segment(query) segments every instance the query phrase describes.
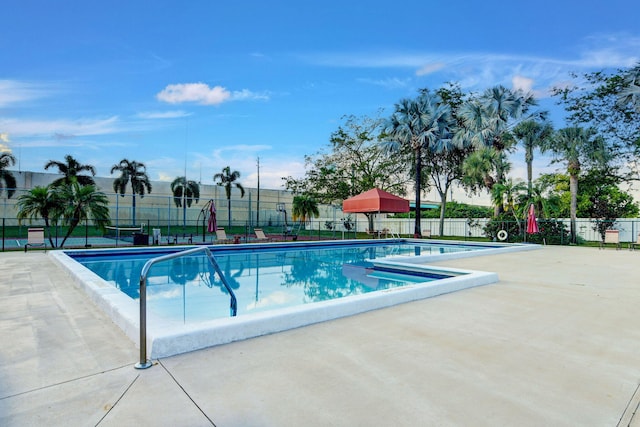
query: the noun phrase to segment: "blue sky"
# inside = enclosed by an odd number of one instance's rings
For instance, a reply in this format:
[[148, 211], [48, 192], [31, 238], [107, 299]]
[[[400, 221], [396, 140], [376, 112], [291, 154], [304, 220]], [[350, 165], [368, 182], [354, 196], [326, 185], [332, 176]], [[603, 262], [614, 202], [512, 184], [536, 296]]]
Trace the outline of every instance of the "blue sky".
[[[465, 90], [476, 91], [498, 84], [534, 91], [543, 107], [554, 108], [547, 91], [552, 87], [569, 83], [569, 73], [631, 67], [640, 59], [640, 2], [628, 0], [507, 2], [419, 1], [390, 2], [372, 1], [273, 2], [153, 1], [58, 1], [4, 0], [0, 36], [0, 149], [12, 151], [20, 160], [14, 169], [40, 171], [48, 160], [62, 160], [67, 153], [84, 163], [96, 165], [99, 176], [109, 176], [110, 167], [124, 158], [146, 163], [150, 179], [170, 180], [187, 172], [188, 178], [212, 185], [213, 175], [228, 165], [241, 172], [241, 184], [255, 188], [257, 180], [256, 160], [259, 156], [261, 188], [281, 188], [281, 176], [303, 176], [305, 154], [313, 154], [326, 144], [344, 115], [389, 115], [398, 100], [416, 95], [418, 88], [437, 88], [447, 81], [459, 81]], [[523, 154], [515, 153], [513, 175], [524, 177]], [[561, 113], [552, 114], [557, 127], [563, 126]], [[538, 172], [548, 165], [540, 158]]]

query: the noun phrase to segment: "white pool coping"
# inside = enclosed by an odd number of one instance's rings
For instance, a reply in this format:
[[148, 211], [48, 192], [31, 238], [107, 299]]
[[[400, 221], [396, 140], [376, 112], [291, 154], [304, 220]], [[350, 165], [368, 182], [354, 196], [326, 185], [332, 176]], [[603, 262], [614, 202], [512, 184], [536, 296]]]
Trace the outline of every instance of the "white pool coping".
[[[375, 260], [373, 264], [382, 265], [414, 271], [452, 274], [454, 277], [309, 304], [186, 325], [160, 318], [147, 311], [147, 347], [150, 359], [157, 359], [213, 346], [283, 331], [408, 302], [432, 297], [473, 287], [495, 283], [499, 280], [497, 273], [430, 266], [424, 264], [437, 260], [454, 259], [516, 251], [537, 249], [538, 245], [497, 244], [495, 249], [413, 257], [391, 257]], [[110, 316], [132, 341], [139, 343], [140, 310], [137, 302], [70, 257], [63, 251], [50, 251], [49, 256], [71, 276], [76, 284], [86, 292], [94, 303]], [[473, 242], [460, 242], [429, 240], [429, 243], [461, 243], [473, 245]], [[300, 242], [301, 245], [309, 246], [311, 242]], [[401, 239], [410, 242], [416, 241], [412, 239]], [[357, 239], [356, 243], [367, 243]]]

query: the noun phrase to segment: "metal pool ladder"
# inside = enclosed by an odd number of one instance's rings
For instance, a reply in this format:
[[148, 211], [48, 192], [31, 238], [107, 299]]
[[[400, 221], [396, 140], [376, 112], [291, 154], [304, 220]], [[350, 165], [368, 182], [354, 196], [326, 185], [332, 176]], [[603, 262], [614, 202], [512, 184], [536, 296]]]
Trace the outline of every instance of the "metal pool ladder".
[[143, 267], [140, 276], [140, 348], [140, 361], [134, 365], [136, 369], [146, 369], [153, 365], [147, 358], [146, 339], [146, 290], [147, 276], [150, 269], [154, 264], [165, 261], [201, 252], [205, 252], [206, 255], [226, 289], [229, 293], [230, 297], [230, 314], [232, 317], [237, 315], [237, 302], [235, 294], [229, 285], [217, 262], [208, 247], [203, 246], [161, 256], [148, 260]]

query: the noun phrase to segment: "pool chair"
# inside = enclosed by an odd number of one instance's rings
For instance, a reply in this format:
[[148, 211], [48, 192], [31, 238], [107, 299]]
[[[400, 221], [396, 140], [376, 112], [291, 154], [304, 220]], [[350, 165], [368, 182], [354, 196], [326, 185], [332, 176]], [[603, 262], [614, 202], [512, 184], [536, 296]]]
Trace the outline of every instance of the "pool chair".
[[614, 244], [616, 249], [617, 250], [621, 249], [621, 244], [619, 238], [619, 230], [606, 230], [605, 232], [605, 236], [604, 241], [600, 243], [600, 248], [603, 249], [605, 248], [607, 244]]
[[217, 228], [216, 231], [216, 239], [215, 243], [231, 243], [233, 239], [228, 238], [226, 234], [226, 232], [224, 228]]
[[261, 241], [265, 242], [266, 241], [271, 241], [271, 239], [265, 235], [263, 229], [259, 228], [255, 228], [254, 231], [256, 238], [257, 241]]
[[421, 233], [423, 238], [431, 238], [431, 230], [429, 229], [424, 229], [420, 231], [422, 232]]
[[46, 245], [44, 233], [44, 228], [28, 228], [28, 238], [24, 248], [26, 254], [28, 247], [33, 246], [42, 246], [46, 249]]
[[636, 246], [639, 246], [640, 244], [640, 233], [639, 233], [635, 242], [630, 242], [629, 245], [629, 250], [635, 250]]

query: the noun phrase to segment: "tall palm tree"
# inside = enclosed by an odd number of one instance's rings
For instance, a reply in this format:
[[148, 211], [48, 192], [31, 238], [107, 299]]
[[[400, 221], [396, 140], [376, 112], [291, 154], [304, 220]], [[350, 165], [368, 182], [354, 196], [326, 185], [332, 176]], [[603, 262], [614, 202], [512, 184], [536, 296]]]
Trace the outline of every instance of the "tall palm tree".
[[17, 217], [20, 222], [25, 219], [34, 220], [32, 219], [41, 218], [44, 220], [51, 247], [55, 247], [50, 230], [50, 221], [55, 221], [62, 208], [62, 203], [57, 194], [52, 191], [51, 187], [36, 186], [29, 191], [18, 198], [17, 205], [18, 210]]
[[186, 227], [186, 209], [191, 206], [192, 203], [198, 203], [200, 195], [200, 187], [198, 183], [192, 180], [187, 180], [185, 176], [181, 176], [174, 179], [170, 187], [173, 194], [176, 207], [183, 207], [183, 226]]
[[567, 171], [569, 175], [570, 198], [570, 241], [573, 245], [577, 243], [577, 232], [576, 225], [577, 207], [578, 179], [582, 166], [582, 162], [595, 161], [602, 161], [606, 159], [606, 151], [603, 142], [600, 138], [595, 138], [596, 132], [591, 128], [573, 127], [558, 130], [548, 143], [548, 148], [554, 155], [554, 162], [562, 161], [567, 163]]
[[66, 234], [59, 247], [63, 247], [66, 241], [78, 224], [91, 218], [94, 224], [103, 231], [110, 222], [108, 197], [103, 193], [97, 190], [95, 186], [91, 185], [81, 186], [78, 182], [74, 182], [68, 185], [64, 185], [53, 188], [57, 199], [64, 201], [60, 213], [64, 223], [68, 226]]
[[[545, 113], [539, 112], [531, 112], [531, 108], [537, 104], [535, 100], [531, 94], [526, 94], [521, 91], [513, 91], [500, 85], [488, 89], [479, 97], [464, 104], [460, 109], [458, 114], [463, 125], [456, 134], [454, 140], [458, 146], [466, 146], [470, 145], [478, 149], [492, 147], [498, 154], [511, 150], [515, 142], [511, 133], [513, 129], [518, 123], [538, 118], [544, 118]], [[506, 170], [500, 165], [496, 165], [493, 169], [496, 175], [490, 180], [495, 184], [502, 184], [506, 178]], [[502, 210], [502, 205], [496, 206], [495, 214], [498, 215]], [[502, 160], [500, 156], [495, 159]], [[490, 192], [490, 188], [486, 187]]]
[[236, 182], [240, 176], [240, 172], [236, 171], [231, 171], [229, 165], [228, 167], [223, 168], [221, 173], [216, 173], [213, 177], [214, 182], [216, 182], [218, 186], [224, 187], [226, 195], [228, 208], [228, 226], [231, 227], [231, 191], [233, 186], [240, 190], [241, 194], [241, 198], [244, 197], [245, 191], [244, 187], [240, 183]]
[[7, 198], [11, 198], [16, 190], [17, 183], [15, 178], [11, 171], [7, 171], [7, 167], [15, 165], [16, 161], [15, 157], [10, 153], [5, 152], [0, 154], [0, 192], [6, 188], [7, 194]]
[[117, 170], [122, 174], [114, 180], [113, 187], [114, 191], [124, 197], [127, 184], [131, 181], [132, 193], [132, 219], [134, 226], [136, 222], [136, 194], [143, 198], [146, 192], [151, 193], [152, 189], [152, 185], [146, 172], [146, 166], [140, 162], [123, 159], [117, 164], [112, 166], [110, 173], [112, 174]]
[[626, 86], [618, 95], [617, 105], [621, 107], [625, 107], [628, 105], [632, 105], [636, 112], [640, 113], [640, 61], [636, 66], [630, 69], [624, 76], [624, 82]]
[[293, 200], [292, 215], [294, 221], [299, 220], [301, 224], [307, 222], [312, 217], [318, 217], [319, 215], [318, 203], [313, 197], [306, 195], [302, 195], [298, 196], [294, 196]]
[[544, 151], [546, 145], [546, 141], [553, 135], [553, 127], [550, 123], [532, 120], [528, 120], [519, 123], [513, 130], [513, 136], [521, 142], [525, 151], [525, 161], [527, 165], [527, 194], [531, 198], [532, 188], [532, 174], [533, 152], [535, 148], [539, 148]]
[[440, 97], [436, 94], [425, 91], [415, 99], [404, 99], [395, 105], [395, 111], [385, 124], [384, 129], [389, 140], [384, 144], [390, 153], [413, 152], [415, 180], [414, 180], [416, 213], [414, 232], [415, 237], [421, 236], [421, 225], [420, 218], [422, 170], [423, 162], [423, 155], [427, 155], [429, 151], [439, 152], [445, 149], [451, 142], [451, 136], [450, 127], [454, 124], [450, 106], [442, 101]]
[[[95, 185], [95, 181], [92, 177], [96, 175], [96, 171], [94, 166], [81, 164], [75, 158], [70, 155], [66, 155], [64, 162], [51, 160], [45, 164], [44, 169], [47, 170], [52, 167], [57, 168], [59, 174], [63, 174], [63, 177], [57, 179], [50, 184], [55, 187], [66, 184], [70, 184], [73, 182], [77, 182], [81, 185]], [[86, 172], [91, 172], [91, 176], [87, 175], [82, 175], [81, 172]]]

